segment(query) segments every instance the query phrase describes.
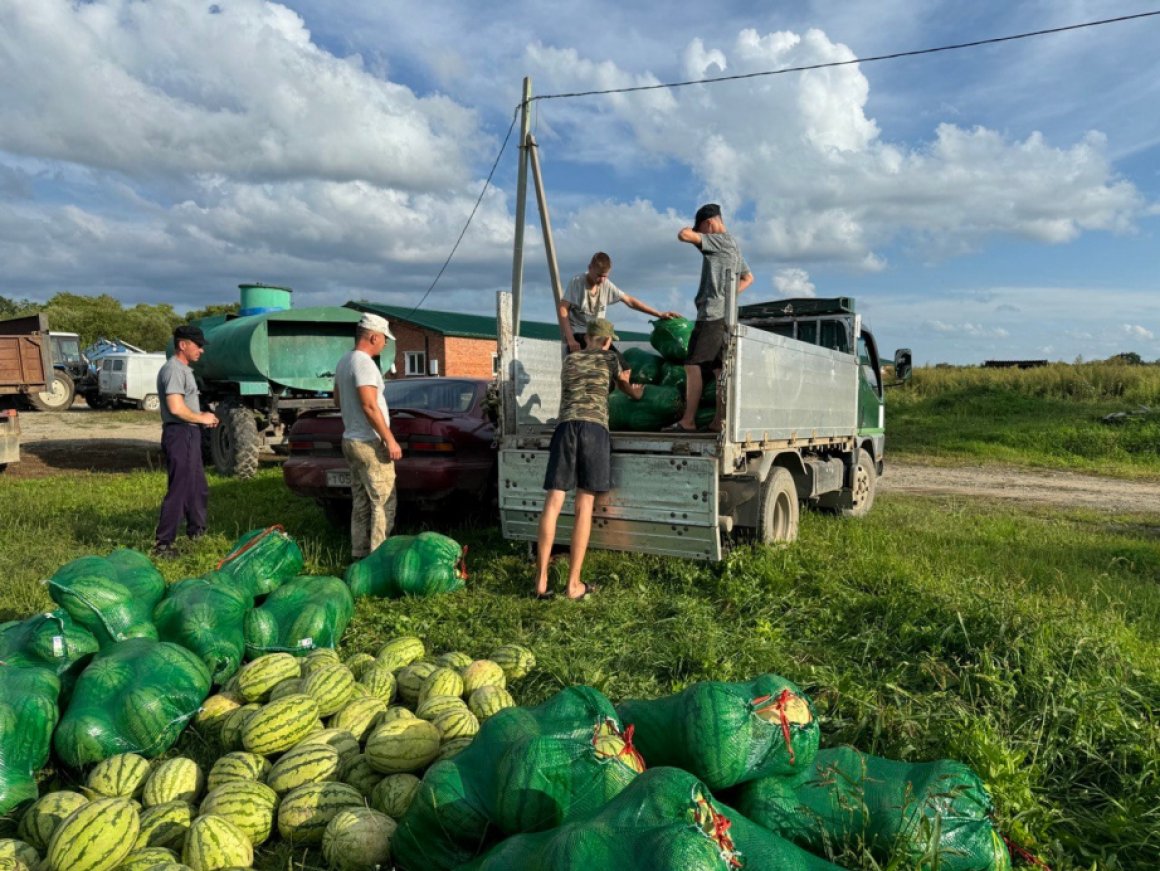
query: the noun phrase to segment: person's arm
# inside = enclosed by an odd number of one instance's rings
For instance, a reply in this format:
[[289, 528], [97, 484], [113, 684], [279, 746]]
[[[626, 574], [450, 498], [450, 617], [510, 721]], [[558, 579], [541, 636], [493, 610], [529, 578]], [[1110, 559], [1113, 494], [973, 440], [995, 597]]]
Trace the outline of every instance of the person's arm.
[[570, 317], [570, 303], [566, 298], [562, 300], [557, 309], [557, 313], [562, 337], [569, 350], [574, 352], [580, 350], [580, 345], [573, 332]]
[[680, 313], [671, 311], [662, 312], [654, 308], [640, 300], [626, 293], [621, 292], [621, 300], [629, 307], [657, 318], [666, 320], [671, 318], [680, 317]]
[[748, 287], [752, 285], [754, 278], [753, 274], [747, 272], [740, 276], [738, 287], [738, 294], [744, 292]]
[[617, 388], [634, 400], [640, 400], [643, 396], [644, 386], [640, 384], [634, 384], [630, 382], [631, 374], [631, 369], [621, 369], [617, 376], [616, 383]]
[[701, 243], [701, 234], [697, 232], [691, 227], [685, 227], [678, 232], [678, 241], [689, 243], [700, 247]]
[[361, 409], [372, 427], [386, 445], [391, 459], [396, 461], [402, 457], [402, 449], [394, 437], [382, 413], [378, 403], [379, 389], [375, 385], [358, 386], [359, 401]]
[[186, 404], [183, 393], [167, 393], [165, 399], [167, 410], [181, 421], [192, 424], [200, 424], [211, 428], [218, 425], [218, 418], [211, 412], [193, 412]]

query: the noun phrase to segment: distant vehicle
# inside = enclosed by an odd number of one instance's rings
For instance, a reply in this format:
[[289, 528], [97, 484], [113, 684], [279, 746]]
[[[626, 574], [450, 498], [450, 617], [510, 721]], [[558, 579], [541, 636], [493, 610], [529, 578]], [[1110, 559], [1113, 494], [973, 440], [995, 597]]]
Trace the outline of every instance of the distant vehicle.
[[9, 464], [20, 461], [19, 440], [21, 431], [18, 412], [13, 409], [0, 410], [0, 473], [4, 472]]
[[76, 392], [83, 397], [90, 408], [97, 409], [108, 407], [113, 402], [102, 397], [100, 391], [99, 375], [103, 358], [113, 354], [146, 354], [144, 350], [121, 339], [110, 340], [102, 336], [83, 350], [82, 354], [87, 362], [87, 374], [76, 384]]
[[111, 353], [102, 358], [98, 378], [100, 405], [131, 404], [142, 410], [156, 412], [160, 410], [160, 401], [157, 392], [157, 374], [166, 361], [165, 353]]
[[[396, 463], [398, 499], [431, 509], [453, 498], [458, 506], [462, 499], [486, 506], [495, 498], [496, 473], [495, 424], [488, 401], [488, 381], [480, 378], [424, 377], [388, 381], [385, 392], [392, 430], [403, 449], [403, 458]], [[349, 516], [351, 473], [340, 449], [343, 426], [339, 411], [310, 411], [299, 416], [289, 433], [290, 455], [283, 465], [283, 479], [291, 492], [318, 500], [331, 520], [340, 524]]]
[[54, 375], [47, 320], [43, 314], [0, 320], [0, 396], [11, 402], [36, 403], [38, 395], [54, 382]]
[[70, 408], [77, 393], [79, 385], [83, 385], [90, 374], [89, 363], [81, 351], [79, 333], [50, 331], [49, 336], [55, 379], [53, 384], [38, 396], [33, 405], [42, 410], [56, 411]]

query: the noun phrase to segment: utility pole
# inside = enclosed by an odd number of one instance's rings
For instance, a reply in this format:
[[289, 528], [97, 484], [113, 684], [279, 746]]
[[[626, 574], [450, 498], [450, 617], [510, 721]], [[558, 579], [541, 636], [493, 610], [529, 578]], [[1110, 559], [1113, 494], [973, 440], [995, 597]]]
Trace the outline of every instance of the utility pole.
[[512, 278], [512, 298], [513, 335], [518, 335], [521, 316], [521, 305], [524, 264], [524, 238], [526, 214], [526, 203], [530, 122], [531, 78], [526, 76], [523, 81], [523, 98], [521, 104], [521, 129], [519, 143], [519, 159], [515, 222], [516, 222], [513, 255]]

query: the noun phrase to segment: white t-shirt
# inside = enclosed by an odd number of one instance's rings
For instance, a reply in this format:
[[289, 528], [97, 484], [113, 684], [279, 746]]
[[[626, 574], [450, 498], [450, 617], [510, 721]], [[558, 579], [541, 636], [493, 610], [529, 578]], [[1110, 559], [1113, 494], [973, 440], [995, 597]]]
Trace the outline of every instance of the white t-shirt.
[[344, 427], [343, 439], [365, 442], [377, 442], [381, 438], [371, 425], [362, 409], [358, 387], [375, 386], [381, 413], [389, 426], [389, 415], [384, 393], [384, 383], [381, 372], [371, 356], [363, 351], [353, 350], [343, 356], [337, 364], [335, 377], [339, 392], [340, 406]]
[[579, 273], [569, 281], [563, 299], [569, 306], [569, 320], [574, 333], [587, 333], [587, 325], [590, 320], [597, 318], [605, 318], [607, 306], [622, 301], [623, 292], [609, 280], [605, 279], [590, 290], [588, 286], [586, 273]]

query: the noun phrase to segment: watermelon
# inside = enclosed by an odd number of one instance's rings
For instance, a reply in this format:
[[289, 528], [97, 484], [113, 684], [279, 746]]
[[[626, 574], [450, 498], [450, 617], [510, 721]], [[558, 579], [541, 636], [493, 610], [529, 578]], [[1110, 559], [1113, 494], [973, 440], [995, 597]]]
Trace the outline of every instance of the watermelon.
[[439, 666], [448, 667], [460, 671], [472, 662], [473, 658], [469, 655], [460, 651], [450, 651], [438, 655], [435, 660]]
[[339, 776], [341, 781], [356, 788], [363, 795], [369, 797], [382, 778], [382, 774], [372, 767], [364, 754], [358, 754], [345, 761], [342, 765]]
[[391, 640], [380, 649], [376, 657], [377, 661], [395, 672], [413, 662], [422, 658], [426, 655], [426, 649], [422, 640], [413, 636], [403, 636]]
[[204, 775], [201, 769], [193, 760], [181, 756], [160, 763], [145, 783], [142, 795], [142, 803], [147, 807], [178, 800], [193, 804], [196, 801], [204, 785]]
[[101, 798], [85, 804], [66, 817], [54, 831], [47, 850], [47, 871], [109, 871], [119, 866], [132, 849], [140, 831], [140, 820], [135, 803], [126, 798]]
[[300, 660], [301, 676], [305, 678], [318, 668], [331, 665], [342, 665], [342, 660], [335, 649], [327, 647], [322, 647], [313, 650]]
[[302, 785], [337, 779], [342, 762], [339, 751], [327, 743], [300, 743], [286, 753], [273, 764], [266, 778], [266, 783], [278, 796]]
[[53, 832], [66, 817], [89, 800], [78, 792], [62, 790], [48, 793], [41, 797], [26, 810], [21, 818], [17, 833], [19, 838], [37, 850], [43, 852], [47, 847]]
[[470, 711], [465, 709], [460, 710], [452, 709], [439, 714], [432, 721], [441, 734], [443, 742], [457, 738], [471, 738], [479, 731], [480, 725], [478, 720]]
[[278, 799], [274, 790], [268, 785], [252, 781], [238, 781], [223, 784], [207, 794], [199, 809], [201, 815], [214, 815], [226, 819], [242, 831], [254, 847], [261, 846], [269, 837], [273, 827], [274, 814]]
[[502, 688], [506, 686], [506, 675], [502, 668], [496, 663], [490, 660], [477, 660], [468, 665], [463, 671], [463, 689], [461, 694], [467, 695], [484, 686], [497, 686]]
[[434, 721], [436, 717], [448, 711], [454, 710], [467, 711], [468, 707], [459, 696], [432, 696], [421, 702], [414, 713], [418, 718], [430, 721]]
[[437, 757], [442, 736], [438, 728], [427, 721], [414, 718], [398, 720], [380, 725], [367, 739], [365, 753], [370, 765], [376, 770], [385, 774], [412, 772], [421, 770]]
[[133, 850], [139, 850], [149, 847], [161, 847], [180, 851], [194, 817], [194, 811], [191, 805], [182, 801], [174, 801], [149, 808], [140, 813], [140, 827], [136, 841], [133, 845]]
[[320, 716], [326, 717], [337, 712], [350, 700], [355, 682], [354, 676], [344, 664], [333, 664], [316, 665], [302, 681], [301, 692], [311, 697], [317, 702]]
[[342, 729], [334, 728], [329, 728], [309, 735], [301, 740], [293, 749], [295, 749], [309, 745], [324, 744], [333, 748], [338, 752], [341, 761], [360, 752], [359, 740], [350, 732]]
[[148, 847], [141, 849], [135, 849], [130, 852], [122, 864], [117, 867], [116, 871], [153, 871], [159, 866], [176, 863], [177, 859], [176, 853], [170, 849], [159, 847]]
[[206, 789], [212, 790], [225, 783], [236, 781], [262, 781], [271, 769], [271, 763], [260, 755], [243, 751], [235, 751], [220, 757], [213, 766], [207, 778]]
[[504, 688], [496, 686], [483, 686], [471, 693], [468, 702], [468, 707], [481, 723], [501, 710], [515, 706], [514, 700], [509, 692]]
[[297, 845], [320, 844], [327, 825], [341, 810], [365, 806], [365, 799], [358, 790], [346, 784], [330, 782], [305, 785], [292, 790], [282, 798], [277, 815], [278, 831], [283, 838]]
[[371, 793], [371, 806], [396, 820], [400, 820], [409, 806], [419, 788], [421, 781], [417, 776], [409, 773], [386, 775]]
[[304, 692], [303, 688], [304, 678], [287, 678], [274, 686], [269, 692], [267, 696], [267, 701], [275, 701], [290, 695], [299, 694]]
[[289, 678], [301, 678], [300, 666], [296, 658], [288, 653], [273, 653], [258, 657], [241, 668], [237, 676], [237, 689], [242, 698], [250, 702], [264, 701], [275, 685]]
[[329, 723], [330, 728], [348, 731], [359, 741], [363, 741], [381, 720], [388, 710], [386, 702], [376, 697], [353, 699], [332, 717]]
[[292, 747], [313, 730], [319, 715], [317, 701], [304, 694], [288, 696], [265, 705], [243, 724], [241, 731], [242, 743], [246, 750], [263, 755], [268, 755], [282, 752]]
[[468, 735], [447, 739], [441, 745], [436, 760], [437, 762], [454, 757], [472, 743], [474, 736]]
[[40, 866], [40, 857], [35, 849], [29, 844], [16, 839], [0, 839], [0, 861], [10, 863], [11, 867], [20, 871], [36, 871]]
[[244, 832], [226, 818], [212, 814], [198, 816], [191, 826], [183, 849], [182, 860], [195, 871], [216, 871], [237, 866], [246, 867], [253, 863], [253, 846]]
[[371, 694], [389, 704], [395, 697], [397, 690], [395, 672], [386, 665], [373, 661], [363, 669], [359, 678], [359, 684], [365, 687]]
[[414, 662], [404, 667], [396, 674], [397, 692], [400, 699], [404, 704], [413, 706], [417, 703], [423, 684], [430, 675], [440, 667], [431, 662], [423, 660]]
[[366, 653], [358, 653], [348, 658], [345, 663], [357, 680], [360, 680], [363, 673], [366, 669], [376, 661], [373, 655]]
[[465, 689], [465, 681], [456, 670], [446, 667], [436, 667], [422, 683], [418, 696], [418, 703], [420, 704], [429, 697], [440, 696], [462, 696]]
[[0, 665], [0, 814], [6, 814], [38, 798], [36, 774], [47, 762], [54, 728], [57, 724], [60, 679], [47, 669]]
[[241, 706], [224, 717], [219, 732], [219, 742], [224, 749], [231, 750], [238, 750], [242, 748], [242, 731], [247, 721], [263, 707], [260, 703], [254, 702]]
[[150, 761], [132, 752], [113, 756], [97, 764], [90, 773], [86, 782], [87, 789], [96, 796], [136, 798], [140, 796], [151, 773]]
[[390, 857], [390, 840], [396, 828], [396, 823], [389, 816], [368, 808], [354, 808], [339, 811], [330, 821], [323, 834], [322, 851], [327, 864], [338, 871], [359, 871], [386, 866]]
[[242, 697], [223, 691], [206, 698], [194, 720], [194, 725], [207, 736], [216, 738], [227, 715], [241, 706], [244, 701]]

